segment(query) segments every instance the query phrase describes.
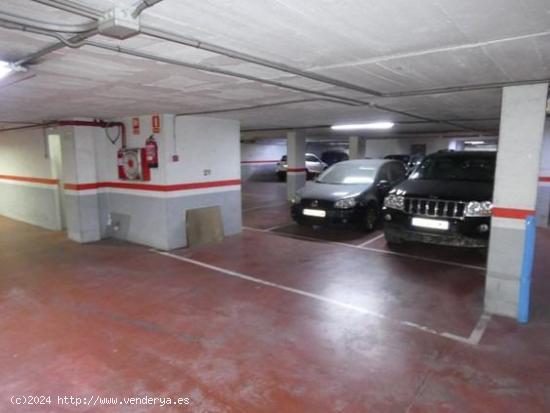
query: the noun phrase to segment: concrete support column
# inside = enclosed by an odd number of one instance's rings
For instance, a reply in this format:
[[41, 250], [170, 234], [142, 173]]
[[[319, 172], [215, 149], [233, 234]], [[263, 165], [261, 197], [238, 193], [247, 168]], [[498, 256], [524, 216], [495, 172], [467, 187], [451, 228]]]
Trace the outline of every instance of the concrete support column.
[[545, 124], [545, 129], [544, 136], [541, 159], [541, 164], [539, 178], [539, 185], [536, 210], [537, 216], [537, 225], [541, 227], [550, 227], [550, 120], [547, 120]]
[[358, 136], [350, 136], [349, 139], [349, 155], [350, 159], [364, 159], [366, 150], [366, 139]]
[[[63, 171], [65, 186], [65, 206], [67, 234], [70, 239], [80, 243], [93, 242], [101, 239], [98, 191], [94, 186], [97, 181], [97, 174], [95, 145], [97, 129], [89, 127], [62, 127], [61, 131], [63, 159]], [[91, 185], [91, 189], [81, 190]]]
[[287, 133], [287, 163], [288, 167], [287, 172], [287, 197], [290, 201], [294, 196], [296, 191], [305, 186], [307, 175], [307, 171], [305, 165], [305, 161], [306, 141], [305, 132], [293, 130]]
[[518, 314], [521, 274], [522, 270], [525, 239], [526, 217], [535, 214], [535, 207], [545, 114], [545, 108], [548, 90], [548, 84], [507, 87], [503, 89], [499, 142], [493, 201], [493, 212], [487, 270], [485, 297], [485, 308], [487, 312], [516, 318]]

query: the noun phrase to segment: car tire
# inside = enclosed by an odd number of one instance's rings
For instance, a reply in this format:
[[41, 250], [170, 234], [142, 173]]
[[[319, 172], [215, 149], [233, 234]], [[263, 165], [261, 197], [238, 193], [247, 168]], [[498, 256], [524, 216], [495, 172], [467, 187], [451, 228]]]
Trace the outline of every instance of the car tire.
[[368, 232], [369, 232], [373, 231], [376, 227], [378, 223], [379, 219], [379, 213], [378, 208], [373, 205], [369, 205], [366, 209], [363, 221], [363, 229]]
[[284, 182], [286, 179], [286, 174], [283, 172], [278, 172], [277, 175], [277, 177], [280, 182]]

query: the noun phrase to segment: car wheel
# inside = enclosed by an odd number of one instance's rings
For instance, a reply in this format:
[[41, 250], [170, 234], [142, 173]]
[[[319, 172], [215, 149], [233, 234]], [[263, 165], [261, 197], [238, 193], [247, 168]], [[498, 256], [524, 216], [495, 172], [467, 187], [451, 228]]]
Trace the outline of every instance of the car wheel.
[[369, 232], [374, 230], [378, 222], [379, 216], [378, 209], [372, 205], [367, 207], [365, 214], [364, 221], [363, 225], [365, 230]]
[[282, 172], [278, 172], [277, 175], [279, 181], [281, 182], [285, 181], [286, 178], [286, 174]]

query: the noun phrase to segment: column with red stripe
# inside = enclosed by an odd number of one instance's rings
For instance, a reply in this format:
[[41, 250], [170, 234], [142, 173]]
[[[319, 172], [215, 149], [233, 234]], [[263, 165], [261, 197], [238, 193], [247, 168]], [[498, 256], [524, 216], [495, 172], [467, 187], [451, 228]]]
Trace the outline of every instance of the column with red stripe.
[[527, 224], [534, 220], [543, 132], [546, 113], [545, 113], [548, 90], [548, 84], [505, 87], [503, 90], [500, 127], [493, 199], [493, 209], [487, 271], [485, 297], [485, 309], [490, 313], [512, 317], [519, 317], [519, 308], [529, 304], [520, 301], [529, 294], [522, 293], [522, 287], [530, 284], [524, 278], [531, 275], [525, 273], [524, 268], [532, 268], [532, 262], [524, 262], [533, 259], [532, 254], [525, 254], [525, 250], [533, 250], [534, 237], [526, 235]]
[[287, 133], [287, 196], [290, 201], [296, 195], [296, 191], [305, 186], [307, 176], [307, 172], [305, 160], [306, 142], [306, 136], [305, 131], [298, 130], [294, 130]]

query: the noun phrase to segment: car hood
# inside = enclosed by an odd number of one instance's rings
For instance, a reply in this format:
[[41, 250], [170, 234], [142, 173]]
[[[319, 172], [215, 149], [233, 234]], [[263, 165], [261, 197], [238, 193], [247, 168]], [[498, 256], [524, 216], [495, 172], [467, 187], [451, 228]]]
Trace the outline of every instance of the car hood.
[[437, 180], [425, 180], [409, 179], [402, 182], [393, 188], [391, 193], [396, 193], [413, 197], [432, 198], [450, 200], [475, 201], [488, 201], [492, 200], [493, 186], [492, 182], [451, 181]]
[[328, 184], [312, 182], [306, 185], [306, 187], [302, 188], [298, 193], [303, 199], [314, 199], [332, 201], [350, 197], [357, 197], [370, 188], [370, 185], [356, 185], [334, 184]]

